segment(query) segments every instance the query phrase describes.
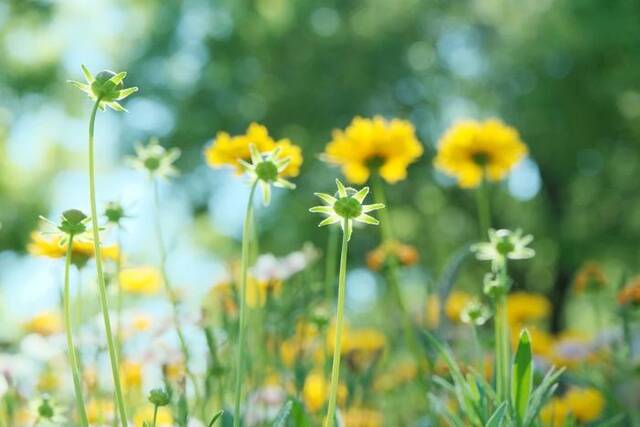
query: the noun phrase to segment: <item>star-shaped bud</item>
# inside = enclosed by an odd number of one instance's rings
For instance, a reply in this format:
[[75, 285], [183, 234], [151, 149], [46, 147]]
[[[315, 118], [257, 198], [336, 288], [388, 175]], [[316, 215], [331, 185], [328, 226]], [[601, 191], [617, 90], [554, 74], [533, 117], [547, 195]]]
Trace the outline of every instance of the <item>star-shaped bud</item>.
[[126, 72], [122, 72], [116, 73], [109, 70], [102, 71], [95, 76], [82, 64], [81, 68], [87, 83], [83, 83], [75, 81], [69, 81], [67, 82], [84, 92], [94, 101], [99, 101], [99, 106], [103, 111], [108, 107], [116, 111], [122, 112], [126, 111], [118, 101], [122, 100], [134, 93], [138, 91], [137, 87], [124, 88], [123, 82], [127, 74]]
[[336, 179], [337, 191], [337, 197], [324, 193], [315, 193], [326, 205], [313, 207], [309, 209], [310, 212], [326, 214], [327, 218], [320, 222], [319, 226], [323, 226], [340, 222], [347, 240], [350, 240], [354, 221], [367, 224], [378, 225], [379, 221], [367, 213], [384, 208], [384, 204], [378, 203], [367, 205], [363, 205], [363, 201], [369, 192], [369, 187], [364, 187], [360, 190], [356, 190], [350, 187], [345, 187], [339, 179]]
[[146, 146], [137, 143], [135, 147], [136, 156], [127, 158], [129, 164], [135, 169], [146, 171], [152, 177], [166, 178], [178, 176], [180, 174], [173, 163], [180, 157], [181, 153], [178, 148], [165, 149], [159, 142], [157, 138], [152, 138]]
[[251, 163], [245, 161], [241, 159], [239, 161], [245, 169], [245, 173], [249, 176], [252, 184], [258, 181], [261, 187], [263, 199], [263, 205], [268, 207], [271, 197], [271, 186], [293, 190], [297, 187], [292, 183], [281, 176], [288, 165], [290, 160], [288, 157], [280, 158], [280, 148], [277, 148], [272, 151], [265, 154], [260, 153], [254, 144], [250, 144], [249, 148], [251, 156]]
[[60, 242], [64, 245], [72, 237], [77, 241], [91, 242], [92, 238], [89, 232], [88, 226], [91, 220], [88, 216], [78, 209], [70, 209], [63, 212], [59, 222], [57, 223], [42, 216], [40, 218], [43, 222], [49, 226], [49, 230], [44, 230], [42, 234], [56, 235], [60, 237]]
[[535, 256], [535, 251], [527, 246], [533, 239], [532, 235], [523, 235], [523, 231], [519, 229], [514, 232], [506, 229], [495, 230], [490, 228], [489, 233], [489, 242], [483, 242], [472, 245], [471, 250], [475, 252], [477, 260], [491, 261], [493, 270], [495, 270], [508, 259], [515, 260], [527, 259]]

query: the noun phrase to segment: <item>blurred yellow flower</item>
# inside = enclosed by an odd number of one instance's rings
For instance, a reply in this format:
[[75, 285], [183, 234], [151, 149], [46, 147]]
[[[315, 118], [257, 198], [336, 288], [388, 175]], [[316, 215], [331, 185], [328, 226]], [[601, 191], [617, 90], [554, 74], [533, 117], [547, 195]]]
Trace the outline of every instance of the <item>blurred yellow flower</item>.
[[[385, 335], [381, 331], [371, 328], [355, 329], [351, 329], [345, 326], [342, 336], [341, 353], [350, 368], [360, 370], [379, 360], [387, 344]], [[335, 343], [335, 326], [334, 324], [329, 327], [326, 338], [327, 352], [333, 354]]]
[[142, 313], [134, 314], [131, 325], [135, 332], [146, 332], [151, 328], [152, 324], [152, 318], [148, 315]]
[[389, 241], [384, 243], [383, 243], [373, 250], [367, 253], [366, 261], [369, 268], [374, 271], [380, 271], [388, 260], [391, 257], [395, 258], [400, 265], [409, 266], [414, 264], [418, 261], [419, 255], [417, 250], [415, 247], [395, 241]]
[[60, 384], [60, 380], [59, 376], [57, 372], [50, 369], [48, 369], [41, 373], [38, 379], [37, 386], [38, 391], [42, 393], [48, 393], [50, 394], [56, 390], [57, 390]]
[[178, 382], [184, 378], [186, 370], [184, 365], [180, 360], [175, 362], [169, 363], [163, 365], [163, 373], [166, 379], [173, 382]]
[[221, 282], [223, 283], [218, 283], [213, 286], [210, 291], [210, 296], [213, 303], [216, 308], [221, 308], [226, 315], [236, 315], [238, 308], [236, 301], [236, 291], [232, 283], [228, 282]]
[[640, 305], [640, 276], [637, 276], [628, 282], [622, 290], [618, 293], [617, 298], [619, 304], [622, 305], [630, 304], [631, 305]]
[[605, 400], [601, 392], [594, 388], [586, 388], [582, 389], [578, 388], [571, 388], [564, 396], [565, 401], [577, 420], [584, 423], [588, 423], [594, 421], [600, 417], [605, 406]]
[[383, 416], [381, 412], [375, 410], [364, 408], [353, 407], [344, 412], [344, 421], [345, 427], [381, 427], [383, 424]]
[[607, 282], [603, 272], [599, 264], [595, 262], [591, 261], [584, 264], [577, 274], [574, 280], [574, 289], [578, 294], [586, 291], [596, 291], [605, 287]]
[[139, 362], [125, 361], [120, 364], [120, 378], [123, 389], [128, 391], [131, 390], [139, 390], [142, 385], [142, 366]]
[[[52, 258], [65, 258], [68, 244], [62, 244], [62, 236], [46, 236], [39, 232], [35, 231], [31, 233], [31, 241], [26, 248], [31, 255]], [[94, 257], [95, 246], [92, 242], [78, 241], [74, 240], [72, 247], [72, 263], [79, 267], [84, 266], [89, 259]], [[103, 259], [108, 259], [114, 261], [118, 259], [120, 250], [117, 245], [102, 245], [102, 253]]]
[[251, 158], [249, 149], [249, 145], [253, 144], [261, 154], [272, 151], [277, 148], [281, 149], [279, 156], [280, 159], [289, 158], [289, 163], [285, 169], [278, 176], [282, 178], [298, 176], [303, 160], [302, 151], [300, 147], [291, 143], [290, 139], [283, 139], [275, 141], [270, 137], [266, 127], [256, 123], [251, 123], [244, 135], [232, 136], [225, 132], [219, 132], [214, 140], [210, 145], [206, 147], [204, 152], [207, 163], [212, 167], [230, 166], [235, 168], [236, 173], [241, 174], [244, 172], [244, 167], [238, 160], [243, 160], [247, 161]]
[[449, 129], [439, 141], [437, 155], [434, 160], [435, 166], [444, 172], [457, 178], [459, 186], [463, 188], [474, 188], [480, 185], [483, 180], [498, 181], [502, 180], [527, 153], [527, 147], [521, 140], [517, 130], [504, 124], [500, 120], [491, 119], [483, 122], [468, 120], [459, 122]]
[[60, 313], [52, 311], [44, 311], [37, 314], [27, 321], [23, 326], [25, 331], [29, 333], [34, 333], [45, 336], [51, 335], [57, 333], [62, 332], [63, 326], [62, 318]]
[[517, 329], [528, 323], [545, 319], [549, 314], [551, 307], [550, 303], [543, 295], [519, 291], [511, 293], [507, 297], [507, 315], [509, 324], [512, 328]]
[[94, 425], [103, 425], [113, 420], [114, 409], [114, 405], [113, 400], [109, 399], [94, 399], [89, 401], [86, 405], [87, 418], [90, 424]]
[[552, 398], [542, 409], [540, 413], [540, 418], [544, 427], [561, 427], [565, 425], [565, 420], [570, 412], [567, 404], [562, 398]]
[[157, 293], [160, 289], [162, 282], [162, 277], [160, 273], [156, 268], [150, 267], [135, 267], [121, 270], [119, 277], [120, 286], [123, 291], [133, 294], [144, 295], [152, 295]]
[[472, 295], [466, 292], [462, 291], [452, 291], [449, 295], [445, 304], [445, 308], [444, 308], [446, 316], [453, 322], [461, 322], [460, 315], [464, 309], [472, 299]]
[[[153, 419], [154, 409], [153, 405], [145, 405], [145, 406], [137, 410], [133, 418], [134, 424], [135, 427], [144, 427], [146, 421], [150, 425]], [[165, 406], [165, 407], [158, 407], [157, 420], [156, 427], [173, 427], [173, 418], [171, 412], [169, 408]]]
[[278, 280], [260, 280], [250, 275], [247, 282], [246, 297], [247, 306], [252, 308], [264, 306], [267, 300], [267, 297], [272, 298], [279, 295], [282, 289], [282, 281]]
[[322, 372], [312, 372], [307, 375], [304, 383], [303, 392], [303, 400], [307, 408], [311, 412], [315, 412], [321, 409], [324, 405], [327, 399], [328, 385], [326, 380]]
[[417, 139], [413, 125], [407, 121], [396, 119], [388, 120], [376, 115], [373, 119], [355, 117], [345, 130], [333, 130], [332, 141], [327, 144], [324, 155], [327, 161], [341, 166], [342, 172], [350, 183], [363, 184], [368, 180], [370, 175], [377, 170], [381, 177], [391, 184], [406, 179], [408, 166], [419, 158], [423, 152], [423, 148]]
[[298, 322], [296, 325], [296, 332], [293, 336], [283, 341], [280, 345], [280, 357], [285, 366], [292, 367], [298, 359], [302, 359], [310, 356], [317, 365], [321, 364], [325, 355], [319, 337], [319, 333], [317, 325], [309, 322]]
[[373, 386], [375, 391], [388, 391], [411, 381], [417, 376], [417, 368], [416, 363], [412, 360], [405, 360], [397, 363], [390, 368], [388, 372], [381, 375], [376, 379]]
[[425, 320], [426, 326], [430, 329], [434, 329], [438, 327], [440, 320], [440, 316], [441, 306], [439, 296], [432, 294], [428, 296], [425, 306]]

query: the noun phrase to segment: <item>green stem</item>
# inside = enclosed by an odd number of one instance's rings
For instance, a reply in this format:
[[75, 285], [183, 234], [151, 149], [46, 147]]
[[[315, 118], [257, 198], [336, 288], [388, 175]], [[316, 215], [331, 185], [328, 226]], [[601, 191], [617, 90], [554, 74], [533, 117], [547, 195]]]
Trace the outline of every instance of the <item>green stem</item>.
[[73, 340], [71, 315], [70, 292], [70, 282], [69, 284], [70, 269], [72, 254], [73, 234], [69, 238], [65, 261], [64, 292], [63, 302], [64, 308], [64, 322], [69, 359], [71, 367], [73, 379], [75, 396], [78, 413], [82, 427], [89, 427], [88, 419], [85, 408], [82, 389], [80, 369]]
[[496, 301], [495, 324], [495, 340], [496, 374], [496, 389], [498, 402], [506, 401], [509, 397], [509, 359], [510, 355], [509, 334], [507, 316], [507, 311], [506, 294], [501, 294]]
[[94, 150], [94, 136], [95, 118], [101, 99], [97, 98], [91, 114], [89, 129], [89, 170], [90, 200], [92, 224], [92, 231], [95, 249], [95, 259], [98, 281], [99, 297], [106, 335], [111, 368], [118, 410], [122, 426], [127, 427], [127, 415], [120, 382], [119, 367], [118, 357], [112, 333], [103, 267], [98, 222], [98, 217], [96, 202], [95, 179]]
[[479, 224], [479, 229], [481, 238], [486, 238], [487, 233], [491, 225], [491, 214], [490, 207], [488, 190], [489, 190], [488, 184], [485, 179], [483, 179], [479, 188], [475, 190], [475, 195], [477, 207]]
[[[412, 323], [411, 317], [403, 302], [398, 279], [398, 262], [396, 257], [392, 255], [388, 257], [386, 270], [387, 274], [387, 281], [393, 298], [400, 312], [401, 322], [403, 330], [403, 335], [406, 345], [413, 355], [418, 370], [420, 381], [423, 382], [426, 374], [423, 363], [425, 359], [418, 342]], [[388, 209], [379, 210], [381, 232], [384, 244], [393, 244], [394, 238], [389, 216]], [[372, 178], [373, 195], [375, 203], [382, 203], [387, 206], [386, 199], [379, 174], [374, 174]]]
[[478, 334], [478, 330], [476, 324], [472, 322], [471, 327], [473, 343], [473, 350], [476, 356], [475, 359], [476, 369], [478, 373], [482, 374], [484, 371], [483, 354]]
[[338, 291], [337, 316], [335, 330], [335, 338], [329, 395], [327, 415], [324, 421], [324, 427], [333, 427], [335, 414], [339, 379], [340, 362], [341, 352], [342, 337], [344, 325], [344, 311], [346, 288], [346, 275], [348, 247], [348, 241], [345, 233], [343, 233], [338, 281]]
[[336, 266], [336, 254], [338, 246], [339, 236], [338, 232], [340, 228], [336, 227], [330, 227], [327, 244], [325, 270], [325, 289], [327, 301], [331, 301], [333, 294], [333, 285], [335, 280]]
[[251, 228], [251, 224], [253, 216], [253, 200], [258, 181], [256, 179], [251, 188], [243, 225], [241, 264], [241, 278], [240, 303], [238, 343], [236, 361], [237, 365], [235, 381], [235, 392], [233, 422], [233, 427], [239, 427], [241, 416], [240, 411], [242, 391], [242, 382], [244, 373], [245, 365], [246, 318], [246, 301], [247, 273], [250, 253]]
[[189, 351], [179, 318], [179, 311], [178, 307], [177, 296], [168, 277], [166, 266], [167, 255], [163, 238], [159, 202], [159, 190], [157, 180], [153, 180], [154, 199], [155, 231], [158, 247], [160, 254], [160, 270], [165, 288], [167, 294], [172, 305], [173, 319], [174, 326], [176, 330], [179, 341], [180, 348], [183, 355], [186, 374], [193, 385], [197, 405], [201, 403], [201, 397], [197, 379], [189, 367], [190, 355]]
[[120, 276], [122, 268], [122, 238], [121, 236], [122, 232], [119, 227], [117, 240], [118, 242], [118, 254], [116, 262], [116, 272], [115, 277], [117, 288], [117, 334], [118, 356], [120, 358], [122, 357], [123, 337], [122, 313], [123, 305], [123, 293], [120, 280]]
[[158, 406], [156, 405], [154, 405], [154, 411], [153, 416], [152, 427], [156, 427], [157, 422]]

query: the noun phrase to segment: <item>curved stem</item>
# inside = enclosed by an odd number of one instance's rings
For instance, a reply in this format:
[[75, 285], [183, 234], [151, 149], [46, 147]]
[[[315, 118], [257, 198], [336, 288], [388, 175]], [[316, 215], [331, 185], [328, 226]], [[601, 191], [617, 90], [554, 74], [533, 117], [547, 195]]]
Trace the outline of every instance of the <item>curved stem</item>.
[[479, 224], [479, 229], [481, 238], [486, 238], [487, 233], [491, 225], [491, 213], [489, 199], [488, 189], [488, 184], [485, 179], [483, 179], [479, 188], [475, 190], [475, 195], [477, 207]]
[[241, 279], [240, 302], [238, 343], [236, 361], [237, 365], [235, 381], [235, 392], [233, 422], [233, 427], [239, 427], [241, 416], [240, 411], [242, 391], [242, 383], [244, 370], [246, 331], [246, 301], [247, 273], [250, 253], [251, 228], [251, 224], [253, 216], [253, 200], [258, 181], [256, 180], [252, 185], [250, 192], [243, 225], [241, 264]]
[[67, 344], [69, 360], [73, 377], [74, 391], [78, 413], [81, 425], [85, 427], [89, 427], [88, 419], [84, 404], [79, 363], [77, 359], [76, 349], [73, 340], [71, 316], [70, 291], [70, 285], [69, 281], [71, 260], [72, 256], [73, 237], [72, 234], [69, 238], [65, 261], [63, 302], [64, 310], [64, 322]]
[[324, 427], [333, 427], [335, 414], [339, 379], [341, 352], [342, 337], [344, 325], [344, 312], [346, 288], [346, 275], [348, 247], [348, 241], [345, 233], [343, 233], [338, 281], [338, 291], [337, 316], [335, 330], [335, 338], [331, 377], [327, 415], [324, 422]]
[[90, 201], [92, 224], [92, 231], [95, 249], [95, 259], [97, 274], [100, 303], [107, 340], [108, 350], [117, 404], [121, 425], [127, 427], [127, 415], [122, 392], [120, 380], [118, 356], [114, 342], [111, 326], [102, 261], [102, 257], [98, 224], [98, 216], [96, 202], [95, 177], [94, 152], [94, 136], [95, 118], [101, 99], [97, 98], [91, 114], [89, 129], [89, 177]]
[[165, 288], [172, 306], [174, 326], [178, 336], [181, 351], [183, 355], [186, 374], [193, 385], [196, 398], [196, 404], [202, 403], [197, 380], [195, 376], [189, 367], [190, 355], [184, 334], [180, 323], [177, 296], [172, 286], [167, 273], [166, 264], [167, 256], [163, 238], [159, 204], [159, 192], [157, 180], [153, 180], [154, 200], [155, 226], [155, 232], [160, 254], [160, 268]]

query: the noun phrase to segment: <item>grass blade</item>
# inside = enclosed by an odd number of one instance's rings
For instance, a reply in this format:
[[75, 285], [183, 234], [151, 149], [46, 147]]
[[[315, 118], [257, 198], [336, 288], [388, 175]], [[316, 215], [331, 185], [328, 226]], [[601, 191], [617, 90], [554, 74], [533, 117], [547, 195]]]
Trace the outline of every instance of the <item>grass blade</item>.
[[533, 384], [533, 370], [532, 357], [531, 338], [527, 329], [521, 330], [518, 346], [514, 358], [512, 368], [511, 403], [515, 413], [518, 425], [522, 425], [526, 416]]

